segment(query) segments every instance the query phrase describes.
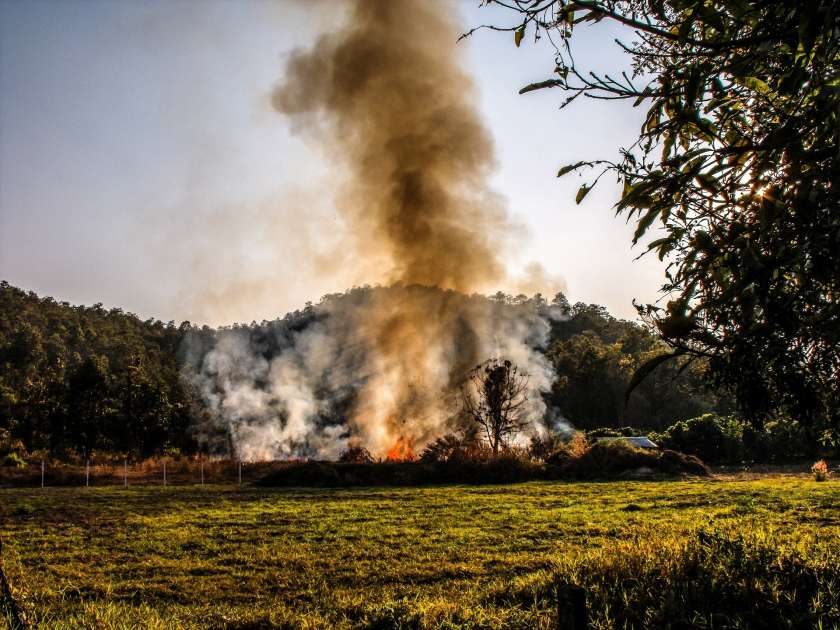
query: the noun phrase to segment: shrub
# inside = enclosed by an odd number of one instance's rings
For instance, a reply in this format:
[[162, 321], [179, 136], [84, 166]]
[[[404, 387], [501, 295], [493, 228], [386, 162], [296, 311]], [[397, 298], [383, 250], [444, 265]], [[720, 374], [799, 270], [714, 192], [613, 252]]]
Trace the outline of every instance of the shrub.
[[562, 466], [574, 459], [581, 457], [586, 451], [589, 446], [589, 444], [584, 434], [580, 432], [575, 432], [570, 438], [564, 442], [552, 453], [545, 459], [546, 463], [556, 466]]
[[493, 451], [479, 439], [476, 433], [461, 434], [455, 433], [449, 433], [428, 444], [421, 454], [420, 461], [427, 463], [458, 461], [488, 461], [494, 458]]
[[686, 474], [704, 476], [711, 475], [708, 468], [698, 457], [668, 450], [639, 449], [628, 443], [620, 441], [598, 442], [588, 447], [582, 452], [559, 451], [550, 458], [549, 464], [559, 467], [562, 475], [585, 479], [600, 479], [617, 477], [643, 470], [651, 474], [656, 473], [670, 475]]
[[18, 439], [13, 438], [9, 430], [0, 428], [0, 455], [4, 455], [14, 453], [21, 454], [25, 454], [26, 450], [22, 441]]
[[661, 472], [668, 474], [689, 474], [699, 476], [710, 476], [711, 472], [704, 462], [696, 456], [683, 453], [671, 450], [663, 450], [660, 454], [658, 461], [658, 467]]
[[19, 468], [25, 468], [27, 464], [20, 454], [16, 452], [12, 452], [5, 455], [2, 461], [2, 467]]
[[814, 475], [815, 480], [819, 482], [826, 481], [830, 474], [828, 466], [825, 460], [820, 460], [815, 462], [811, 468], [811, 471]]
[[576, 458], [584, 454], [588, 447], [589, 446], [587, 441], [583, 434], [578, 432], [574, 434], [564, 447], [571, 457]]
[[633, 437], [641, 435], [640, 429], [629, 427], [614, 428], [610, 427], [602, 427], [586, 431], [586, 437], [590, 442], [594, 442], [597, 438], [608, 437]]
[[[762, 432], [755, 431], [760, 434], [753, 444], [746, 443], [747, 449], [753, 459], [772, 462], [789, 461], [806, 457], [812, 449], [808, 442], [808, 436], [799, 423], [784, 417], [779, 417], [767, 422]], [[749, 435], [749, 431], [745, 430], [745, 443]], [[764, 451], [760, 450], [759, 446], [764, 447]]]
[[351, 446], [340, 454], [338, 460], [339, 462], [348, 463], [371, 463], [374, 461], [369, 451], [364, 447], [356, 445], [358, 446]]
[[571, 458], [566, 465], [566, 470], [574, 476], [582, 478], [599, 478], [615, 476], [626, 471], [642, 468], [649, 468], [655, 471], [659, 453], [644, 451], [622, 441], [614, 442], [597, 442], [591, 446], [579, 456]]
[[744, 458], [744, 425], [735, 418], [713, 414], [705, 414], [698, 417], [676, 423], [657, 436], [661, 446], [700, 457], [703, 461], [720, 462], [741, 462]]
[[566, 440], [558, 434], [554, 433], [550, 433], [544, 436], [533, 436], [530, 441], [528, 448], [528, 454], [532, 459], [540, 461], [546, 461], [553, 453], [562, 448]]
[[761, 428], [734, 417], [705, 414], [705, 415], [676, 423], [660, 434], [651, 434], [651, 439], [665, 447], [697, 455], [706, 461], [718, 463], [738, 463], [745, 460], [756, 462], [781, 462], [801, 460], [813, 452], [814, 446], [807, 433], [798, 422], [782, 416], [767, 421]]

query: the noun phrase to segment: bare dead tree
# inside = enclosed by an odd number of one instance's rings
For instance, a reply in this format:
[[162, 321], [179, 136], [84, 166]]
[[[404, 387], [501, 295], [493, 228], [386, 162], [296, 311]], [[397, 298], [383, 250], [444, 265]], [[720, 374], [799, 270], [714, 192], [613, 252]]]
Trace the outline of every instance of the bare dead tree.
[[529, 377], [509, 360], [491, 359], [473, 368], [461, 388], [463, 409], [481, 428], [494, 454], [527, 425], [525, 415], [529, 401], [527, 394]]

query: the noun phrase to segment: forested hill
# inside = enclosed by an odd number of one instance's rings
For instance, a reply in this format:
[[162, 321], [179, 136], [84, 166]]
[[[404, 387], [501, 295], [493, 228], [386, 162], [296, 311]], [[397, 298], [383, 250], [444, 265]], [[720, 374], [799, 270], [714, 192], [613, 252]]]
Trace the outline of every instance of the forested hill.
[[72, 451], [83, 454], [97, 448], [149, 455], [166, 447], [189, 448], [190, 403], [179, 376], [177, 352], [186, 328], [151, 320], [144, 321], [119, 309], [106, 310], [99, 304], [90, 307], [74, 306], [18, 289], [3, 281], [0, 285], [0, 431], [7, 430], [29, 450], [47, 448], [53, 452]]
[[[1, 282], [0, 287], [0, 441], [20, 440], [26, 450], [48, 449], [55, 454], [69, 453], [84, 454], [97, 450], [128, 452], [143, 456], [170, 450], [193, 451], [196, 447], [189, 428], [200, 423], [206, 413], [199, 399], [180, 375], [179, 355], [185, 335], [212, 343], [220, 330], [144, 320], [118, 309], [78, 306], [41, 297]], [[633, 426], [657, 429], [721, 406], [717, 398], [704, 390], [698, 368], [692, 367], [677, 375], [678, 366], [665, 365], [637, 388], [625, 408], [624, 393], [635, 368], [662, 349], [655, 337], [636, 324], [614, 318], [602, 307], [578, 303], [571, 306], [561, 293], [549, 303], [542, 298], [499, 294], [484, 299], [501, 302], [513, 309], [550, 310], [563, 316], [551, 318], [551, 332], [546, 347], [541, 349], [554, 365], [558, 379], [546, 402], [578, 428]], [[272, 322], [235, 326], [259, 337], [279, 328], [302, 330], [316, 317], [317, 308], [309, 306]], [[390, 290], [366, 287], [324, 297], [322, 301], [358, 299], [359, 293]]]

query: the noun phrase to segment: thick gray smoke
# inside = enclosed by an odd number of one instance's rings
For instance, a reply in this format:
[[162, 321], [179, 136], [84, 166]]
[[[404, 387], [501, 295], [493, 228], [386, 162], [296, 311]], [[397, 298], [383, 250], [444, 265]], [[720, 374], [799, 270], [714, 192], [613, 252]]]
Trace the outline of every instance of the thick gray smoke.
[[316, 142], [344, 178], [337, 186], [336, 204], [361, 265], [376, 265], [379, 279], [396, 286], [323, 303], [314, 309], [314, 321], [301, 330], [275, 330], [274, 353], [265, 353], [243, 329], [223, 334], [192, 372], [219, 423], [228, 428], [240, 457], [333, 456], [350, 441], [358, 441], [376, 455], [385, 456], [399, 443], [419, 447], [452, 428], [452, 395], [470, 368], [491, 357], [509, 358], [530, 375], [532, 429], [539, 432], [544, 409], [540, 395], [553, 382], [550, 367], [536, 348], [543, 341], [549, 327], [543, 315], [464, 296], [501, 285], [507, 280], [503, 259], [515, 226], [488, 181], [494, 162], [492, 140], [475, 107], [477, 96], [471, 81], [460, 67], [459, 32], [450, 7], [431, 0], [354, 0], [347, 23], [339, 31], [322, 36], [309, 50], [295, 52], [287, 64], [284, 81], [274, 92], [273, 105], [303, 136]]
[[[364, 444], [377, 456], [386, 457], [398, 442], [405, 441], [417, 449], [439, 436], [459, 428], [457, 386], [479, 357], [507, 357], [528, 372], [531, 401], [528, 411], [531, 435], [544, 433], [545, 408], [540, 394], [550, 388], [554, 376], [550, 365], [539, 350], [548, 337], [550, 309], [531, 302], [516, 306], [484, 298], [419, 286], [401, 286], [354, 290], [345, 295], [329, 297], [316, 306], [274, 322], [222, 331], [202, 350], [199, 334], [191, 339], [186, 375], [198, 386], [217, 424], [229, 433], [237, 456], [247, 460], [305, 457], [334, 458], [350, 444]], [[407, 340], [405, 349], [385, 355], [370, 339], [371, 327], [380, 328], [374, 314], [387, 313], [398, 327], [407, 308], [417, 326], [416, 308], [429, 323], [419, 326], [419, 334], [430, 336], [425, 344]]]

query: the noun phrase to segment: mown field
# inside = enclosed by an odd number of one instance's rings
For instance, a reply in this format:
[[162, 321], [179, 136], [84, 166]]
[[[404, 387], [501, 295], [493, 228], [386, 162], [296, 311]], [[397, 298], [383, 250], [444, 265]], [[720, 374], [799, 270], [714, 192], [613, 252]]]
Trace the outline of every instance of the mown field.
[[554, 628], [555, 582], [566, 579], [587, 588], [591, 627], [840, 627], [840, 483], [769, 477], [757, 480], [588, 483], [534, 482], [514, 485], [320, 490], [177, 486], [172, 487], [0, 489], [0, 525], [7, 573], [31, 617], [46, 628]]

